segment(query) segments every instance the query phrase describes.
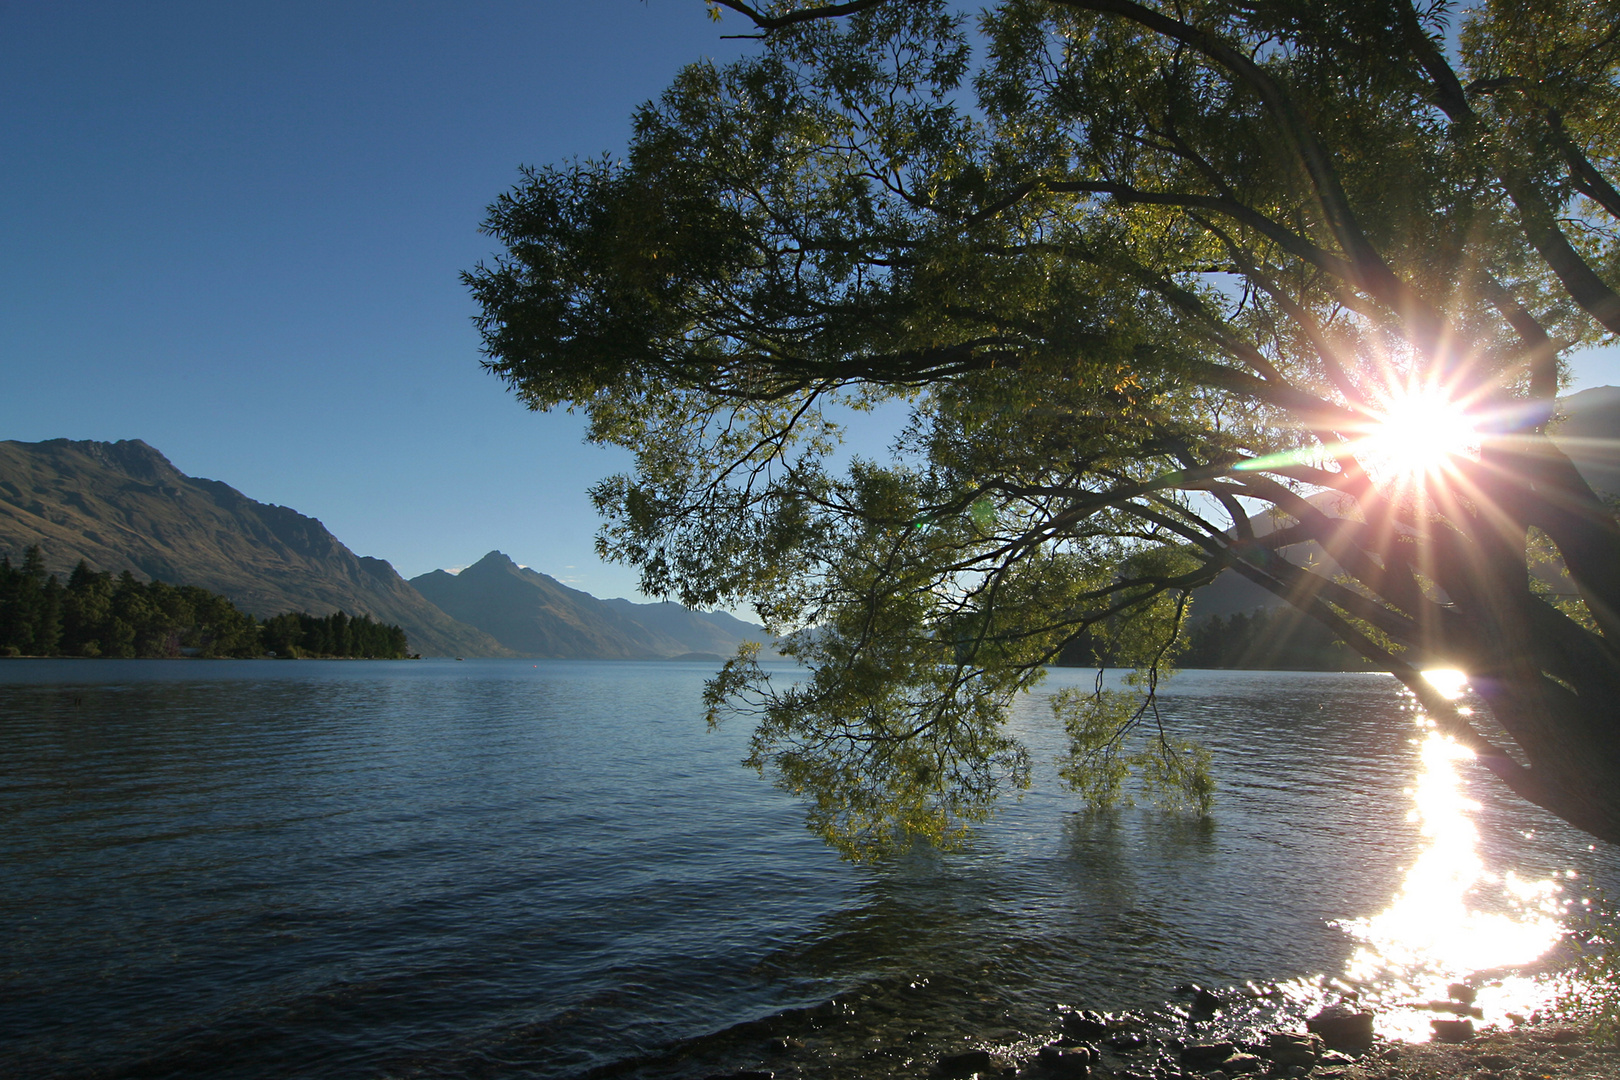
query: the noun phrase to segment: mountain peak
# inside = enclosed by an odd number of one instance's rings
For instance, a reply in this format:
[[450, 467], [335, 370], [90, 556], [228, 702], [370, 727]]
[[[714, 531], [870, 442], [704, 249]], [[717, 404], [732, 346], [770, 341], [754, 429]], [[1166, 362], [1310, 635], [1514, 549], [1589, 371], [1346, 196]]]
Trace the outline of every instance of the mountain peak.
[[455, 573], [455, 577], [470, 580], [499, 576], [512, 575], [520, 576], [533, 572], [515, 563], [509, 556], [498, 550], [492, 550], [477, 561]]
[[763, 628], [690, 610], [673, 603], [635, 604], [623, 599], [601, 600], [530, 568], [521, 568], [500, 551], [492, 551], [456, 576], [437, 571], [412, 579], [410, 584], [452, 617], [479, 628], [522, 656], [628, 659], [732, 654], [742, 640], [764, 638]]
[[259, 503], [222, 482], [189, 477], [142, 440], [103, 441], [58, 439], [35, 443], [0, 441], [0, 550], [18, 558], [29, 545], [41, 545], [49, 572], [68, 573], [81, 558], [93, 569], [116, 573], [129, 570], [140, 578], [195, 585], [226, 596], [241, 609], [263, 618], [297, 609], [323, 615], [337, 609], [403, 625], [414, 649], [430, 655], [505, 655], [508, 651], [477, 629], [456, 622], [407, 585], [386, 561], [358, 557], [316, 520], [288, 508]]

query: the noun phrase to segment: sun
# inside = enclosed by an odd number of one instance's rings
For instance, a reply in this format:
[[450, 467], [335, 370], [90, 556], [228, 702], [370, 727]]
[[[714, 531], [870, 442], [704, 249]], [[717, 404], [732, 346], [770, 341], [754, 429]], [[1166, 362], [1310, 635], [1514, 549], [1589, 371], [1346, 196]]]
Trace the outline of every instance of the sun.
[[1480, 438], [1475, 419], [1464, 406], [1439, 389], [1422, 388], [1399, 391], [1389, 396], [1373, 416], [1364, 436], [1358, 443], [1357, 452], [1374, 472], [1388, 477], [1413, 475], [1440, 471], [1454, 457], [1468, 455], [1478, 450]]

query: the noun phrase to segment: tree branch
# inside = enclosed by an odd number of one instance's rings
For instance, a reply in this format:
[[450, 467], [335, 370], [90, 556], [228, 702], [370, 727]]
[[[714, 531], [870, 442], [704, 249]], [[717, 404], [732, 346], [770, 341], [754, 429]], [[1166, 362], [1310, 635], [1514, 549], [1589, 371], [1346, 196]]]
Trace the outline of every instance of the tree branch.
[[875, 8], [887, 0], [848, 0], [842, 3], [834, 3], [800, 9], [776, 16], [767, 15], [751, 4], [738, 0], [709, 0], [714, 4], [730, 9], [747, 17], [761, 30], [769, 32], [802, 22], [840, 17]]

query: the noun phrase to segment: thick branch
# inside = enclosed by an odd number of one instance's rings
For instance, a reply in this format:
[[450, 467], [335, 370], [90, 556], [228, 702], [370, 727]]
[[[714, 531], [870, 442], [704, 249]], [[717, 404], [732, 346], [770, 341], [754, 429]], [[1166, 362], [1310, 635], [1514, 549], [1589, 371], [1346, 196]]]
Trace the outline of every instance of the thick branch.
[[1286, 144], [1305, 169], [1333, 236], [1348, 257], [1353, 281], [1387, 304], [1423, 322], [1423, 339], [1437, 341], [1443, 322], [1424, 304], [1417, 302], [1366, 237], [1352, 211], [1329, 154], [1296, 110], [1286, 91], [1261, 66], [1215, 34], [1164, 15], [1131, 0], [1055, 0], [1064, 6], [1127, 18], [1148, 29], [1189, 46], [1228, 70], [1257, 94], [1271, 114]]
[[750, 19], [759, 29], [769, 32], [802, 22], [832, 18], [853, 14], [876, 7], [886, 0], [852, 0], [796, 10], [777, 16], [768, 15], [742, 0], [712, 0], [712, 2], [741, 14]]

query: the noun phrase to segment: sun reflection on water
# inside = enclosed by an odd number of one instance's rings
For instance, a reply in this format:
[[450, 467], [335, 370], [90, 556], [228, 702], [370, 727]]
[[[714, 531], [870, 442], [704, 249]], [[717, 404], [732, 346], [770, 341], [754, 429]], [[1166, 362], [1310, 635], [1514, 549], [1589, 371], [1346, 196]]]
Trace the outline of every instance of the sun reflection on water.
[[[1530, 880], [1509, 870], [1499, 875], [1488, 868], [1479, 851], [1479, 834], [1472, 817], [1480, 805], [1466, 796], [1457, 763], [1473, 759], [1473, 752], [1438, 730], [1420, 714], [1421, 770], [1411, 794], [1413, 805], [1409, 817], [1419, 825], [1425, 843], [1388, 908], [1377, 914], [1339, 924], [1359, 943], [1347, 965], [1345, 980], [1361, 990], [1361, 1000], [1377, 1012], [1379, 1033], [1394, 1040], [1427, 1041], [1432, 1019], [1473, 1015], [1478, 1023], [1512, 1026], [1514, 1017], [1527, 1015], [1545, 1004], [1551, 992], [1543, 982], [1503, 970], [1527, 966], [1547, 954], [1560, 939], [1566, 902], [1556, 879]], [[1424, 677], [1453, 701], [1466, 691], [1466, 676], [1457, 671], [1432, 671]], [[1477, 993], [1472, 1012], [1464, 1002], [1452, 1003], [1447, 1012], [1434, 1009], [1451, 998], [1450, 986], [1466, 981]]]

